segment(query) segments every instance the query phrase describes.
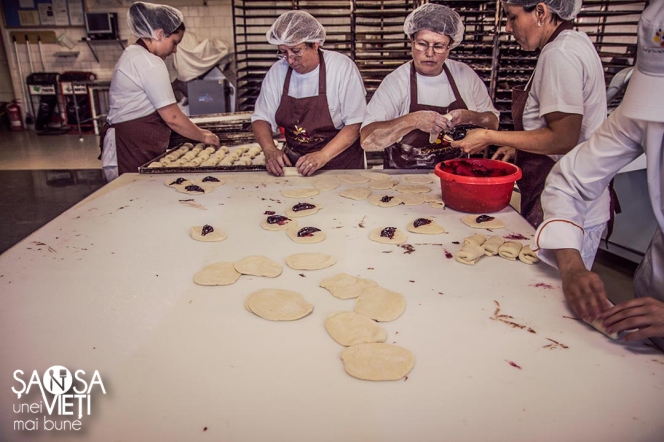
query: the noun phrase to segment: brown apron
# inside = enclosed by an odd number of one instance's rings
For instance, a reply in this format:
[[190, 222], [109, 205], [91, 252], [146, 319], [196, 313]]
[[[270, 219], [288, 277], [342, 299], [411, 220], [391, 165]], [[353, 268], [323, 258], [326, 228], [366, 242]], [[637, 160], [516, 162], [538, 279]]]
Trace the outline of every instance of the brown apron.
[[[132, 120], [104, 126], [100, 134], [100, 146], [103, 150], [103, 143], [107, 130], [111, 127], [115, 129], [116, 144], [119, 174], [128, 173], [137, 173], [139, 167], [167, 151], [170, 139], [171, 130], [161, 117], [157, 111], [149, 115]], [[145, 43], [139, 39], [136, 43], [147, 50]]]
[[[521, 215], [536, 229], [543, 220], [543, 210], [539, 199], [544, 188], [545, 181], [555, 162], [546, 155], [538, 154], [517, 150], [515, 158], [515, 164], [522, 169], [522, 178], [517, 182], [521, 195]], [[515, 131], [523, 131], [523, 115], [525, 107], [532, 84], [532, 76], [525, 89], [521, 86], [514, 87], [512, 94], [512, 105], [511, 110]], [[572, 23], [568, 21], [563, 21], [550, 37], [547, 44], [554, 40], [562, 31], [573, 29]]]
[[[384, 168], [433, 169], [439, 162], [449, 159], [458, 158], [464, 154], [460, 149], [448, 147], [441, 147], [441, 136], [433, 143], [429, 142], [429, 134], [417, 129], [415, 129], [404, 136], [401, 140], [385, 149]], [[420, 111], [434, 111], [443, 115], [455, 109], [468, 109], [459, 92], [456, 84], [447, 66], [443, 64], [443, 68], [454, 94], [455, 100], [446, 107], [419, 104], [417, 92], [417, 75], [413, 62], [411, 62], [410, 73], [410, 102], [409, 113]]]
[[[327, 145], [340, 131], [335, 127], [330, 114], [326, 92], [326, 71], [323, 53], [319, 49], [319, 90], [317, 96], [301, 98], [295, 98], [288, 95], [293, 68], [289, 67], [284, 83], [281, 101], [275, 115], [276, 123], [285, 129], [286, 144], [283, 149], [294, 166], [300, 157], [306, 154], [319, 151]], [[358, 139], [345, 150], [329, 161], [322, 169], [359, 169], [364, 168], [364, 159], [359, 137]]]

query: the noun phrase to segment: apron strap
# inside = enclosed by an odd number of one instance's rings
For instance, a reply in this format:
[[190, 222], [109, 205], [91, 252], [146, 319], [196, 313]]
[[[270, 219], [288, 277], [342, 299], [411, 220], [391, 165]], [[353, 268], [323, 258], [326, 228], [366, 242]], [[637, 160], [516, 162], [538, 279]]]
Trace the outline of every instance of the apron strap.
[[[417, 112], [417, 109], [413, 107], [419, 104], [418, 99], [417, 76], [413, 61], [411, 61], [410, 72], [410, 95], [411, 99], [409, 109], [409, 113]], [[443, 71], [446, 75], [456, 101], [463, 102], [459, 91], [456, 83], [447, 65], [443, 63]]]
[[[319, 48], [318, 52], [319, 60], [319, 86], [318, 95], [326, 95], [326, 77], [324, 57], [322, 52]], [[290, 83], [293, 70], [292, 67], [289, 66], [284, 82], [282, 93], [282, 96], [288, 96]]]

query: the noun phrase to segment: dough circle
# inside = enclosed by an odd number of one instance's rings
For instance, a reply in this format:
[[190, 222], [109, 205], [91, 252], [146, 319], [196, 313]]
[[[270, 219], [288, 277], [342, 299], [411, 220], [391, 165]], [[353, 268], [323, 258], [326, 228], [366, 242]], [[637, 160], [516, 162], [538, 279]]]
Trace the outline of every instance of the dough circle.
[[235, 269], [234, 263], [228, 262], [218, 262], [205, 267], [196, 273], [193, 278], [194, 282], [199, 285], [210, 286], [221, 286], [233, 284], [237, 281], [240, 275]]
[[414, 206], [423, 204], [427, 198], [422, 194], [410, 193], [406, 193], [399, 196], [404, 205], [409, 206]]
[[395, 185], [394, 190], [395, 190], [401, 193], [426, 193], [431, 192], [431, 188], [429, 186], [416, 184], [402, 184]]
[[402, 314], [405, 309], [406, 304], [404, 296], [399, 293], [380, 287], [372, 287], [364, 290], [362, 294], [356, 299], [354, 311], [377, 321], [384, 322], [395, 320]]
[[281, 191], [282, 195], [287, 198], [300, 198], [316, 196], [320, 193], [320, 190], [313, 188], [304, 188], [300, 189], [286, 189]]
[[348, 188], [340, 192], [340, 196], [351, 199], [356, 200], [365, 200], [372, 193], [370, 189], [366, 187], [351, 187], [353, 188]]
[[288, 229], [287, 232], [288, 237], [293, 241], [300, 244], [312, 244], [321, 242], [325, 240], [326, 236], [324, 232], [320, 231], [313, 232], [311, 236], [306, 236], [300, 237], [297, 235], [299, 230], [305, 227], [294, 226], [296, 227]]
[[[394, 195], [382, 194], [372, 193], [368, 198], [369, 203], [376, 206], [383, 207], [393, 207], [399, 205], [402, 201], [400, 196]], [[387, 202], [382, 202], [382, 198], [386, 196], [393, 197]]]
[[383, 173], [377, 172], [365, 171], [367, 172], [360, 172], [360, 175], [369, 179], [375, 181], [389, 180], [391, 177], [391, 175]]
[[407, 230], [414, 233], [423, 234], [440, 234], [445, 232], [445, 230], [442, 226], [438, 225], [432, 217], [425, 217], [423, 218], [433, 221], [429, 224], [427, 224], [416, 227], [414, 225], [415, 219], [407, 225]]
[[369, 182], [371, 180], [368, 178], [360, 175], [348, 174], [340, 174], [335, 176], [341, 181], [348, 184], [361, 184]]
[[351, 376], [363, 380], [378, 381], [399, 380], [408, 374], [414, 366], [415, 362], [414, 354], [405, 348], [390, 344], [380, 343], [366, 343], [352, 346], [347, 348], [342, 351], [341, 356], [345, 371]]
[[381, 232], [385, 227], [379, 227], [379, 228], [372, 230], [369, 235], [369, 239], [373, 241], [385, 244], [399, 244], [404, 243], [407, 239], [407, 235], [401, 230], [397, 228], [392, 238], [386, 237], [381, 236]]
[[428, 174], [413, 174], [411, 175], [404, 175], [402, 176], [402, 180], [407, 183], [414, 184], [421, 184], [421, 185], [433, 183], [434, 182]]
[[327, 176], [319, 179], [313, 182], [313, 186], [317, 189], [321, 191], [327, 191], [335, 189], [341, 185], [341, 181], [336, 178], [332, 176]]
[[213, 232], [208, 233], [204, 237], [202, 234], [202, 230], [204, 226], [193, 226], [190, 230], [190, 236], [195, 240], [205, 242], [213, 242], [225, 240], [228, 236], [221, 230], [213, 226]]
[[268, 277], [277, 277], [282, 273], [283, 269], [282, 265], [264, 256], [258, 255], [246, 257], [235, 263], [235, 270], [241, 274]]
[[369, 184], [369, 188], [373, 190], [387, 190], [392, 189], [395, 185], [400, 184], [398, 180], [387, 179], [389, 180], [379, 180], [373, 181]]
[[475, 220], [481, 215], [469, 215], [462, 217], [462, 222], [468, 226], [473, 228], [482, 229], [500, 229], [505, 228], [504, 222], [498, 218], [493, 217], [495, 219], [488, 221], [479, 223]]
[[315, 207], [312, 209], [301, 210], [296, 212], [292, 210], [292, 207], [287, 208], [286, 211], [286, 216], [290, 218], [304, 217], [312, 215], [316, 213], [323, 208], [323, 206], [318, 204], [313, 204]]
[[303, 296], [299, 293], [287, 290], [275, 289], [263, 289], [251, 294], [248, 298], [245, 304], [245, 308], [258, 316], [271, 321], [290, 321], [302, 318], [310, 314], [313, 310], [314, 306], [304, 300]]
[[336, 263], [336, 258], [332, 256], [321, 253], [298, 253], [290, 256], [286, 258], [286, 264], [291, 268], [297, 270], [317, 270], [329, 267]]
[[377, 287], [377, 283], [371, 280], [353, 276], [345, 273], [340, 273], [332, 277], [327, 278], [320, 282], [320, 286], [326, 289], [334, 296], [340, 299], [349, 299], [356, 298], [361, 295], [364, 290], [368, 288]]
[[387, 332], [374, 321], [367, 317], [351, 311], [344, 311], [330, 314], [326, 320], [324, 326], [331, 337], [339, 344], [345, 346], [350, 346], [365, 343], [378, 343], [385, 342], [387, 338]]
[[261, 227], [266, 230], [271, 231], [278, 231], [287, 230], [291, 228], [297, 227], [299, 221], [295, 220], [289, 219], [281, 225], [276, 223], [272, 224], [268, 224], [267, 217], [261, 222]]

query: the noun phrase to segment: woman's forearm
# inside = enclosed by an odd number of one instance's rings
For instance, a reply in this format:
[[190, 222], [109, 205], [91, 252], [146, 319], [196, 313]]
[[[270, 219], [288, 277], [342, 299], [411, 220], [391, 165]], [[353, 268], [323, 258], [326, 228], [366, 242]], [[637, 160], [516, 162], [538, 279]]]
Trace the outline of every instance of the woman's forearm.
[[182, 112], [175, 102], [174, 104], [158, 109], [158, 112], [163, 120], [171, 129], [184, 137], [198, 141], [203, 142], [205, 138], [205, 132], [197, 126]]

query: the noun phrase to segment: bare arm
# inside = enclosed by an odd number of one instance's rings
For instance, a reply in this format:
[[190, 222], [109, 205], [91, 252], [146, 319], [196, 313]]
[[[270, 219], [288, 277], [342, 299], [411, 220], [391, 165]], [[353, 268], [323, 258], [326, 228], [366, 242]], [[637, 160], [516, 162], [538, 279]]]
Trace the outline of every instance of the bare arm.
[[494, 113], [488, 111], [484, 112], [479, 112], [463, 109], [459, 109], [448, 112], [452, 117], [451, 123], [454, 126], [461, 124], [472, 124], [493, 130], [497, 130], [499, 126], [499, 122], [498, 119]]
[[326, 146], [319, 151], [306, 154], [299, 158], [295, 165], [301, 175], [309, 176], [347, 149], [356, 141], [359, 136], [361, 123], [344, 126], [339, 132]]
[[269, 172], [276, 176], [283, 176], [283, 167], [292, 165], [287, 155], [275, 147], [272, 135], [271, 127], [269, 123], [263, 120], [257, 120], [252, 123], [252, 128], [255, 137], [264, 152], [266, 159], [266, 167]]
[[219, 138], [211, 132], [207, 130], [204, 130], [195, 125], [180, 109], [176, 103], [158, 109], [157, 111], [166, 124], [174, 131], [187, 138], [207, 144], [213, 145], [218, 147], [220, 145]]

